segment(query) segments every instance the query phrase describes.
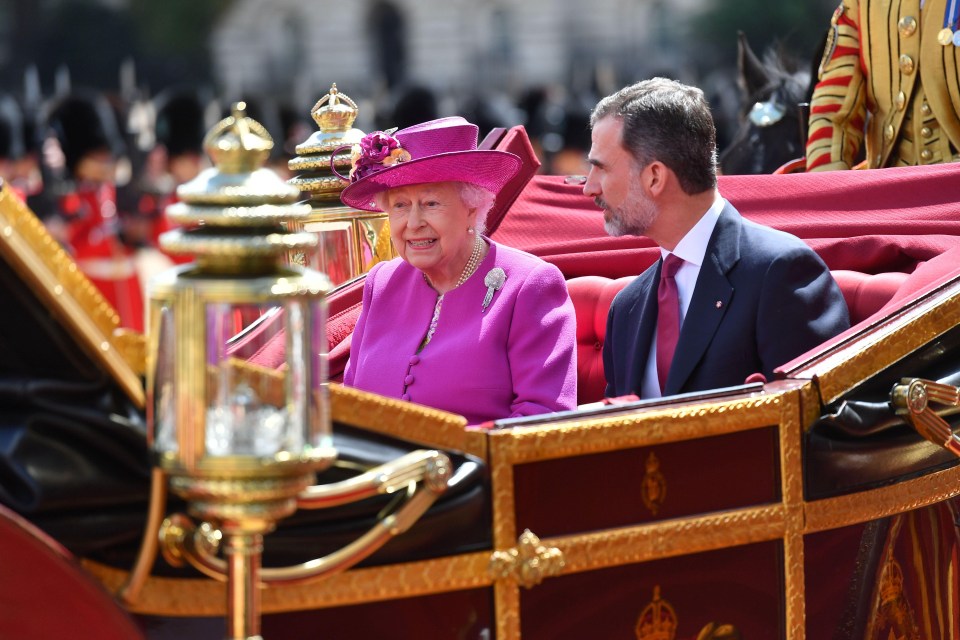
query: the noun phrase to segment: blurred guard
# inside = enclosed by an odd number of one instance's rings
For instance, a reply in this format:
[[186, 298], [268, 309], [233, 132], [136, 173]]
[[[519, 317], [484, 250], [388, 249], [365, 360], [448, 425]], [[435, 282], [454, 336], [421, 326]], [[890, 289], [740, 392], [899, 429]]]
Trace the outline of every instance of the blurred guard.
[[23, 136], [24, 129], [22, 115], [18, 105], [12, 97], [3, 94], [0, 98], [0, 179], [14, 190], [21, 199], [25, 200], [26, 194], [17, 183], [17, 169], [18, 163], [25, 154], [25, 148]]
[[873, 168], [960, 161], [960, 3], [956, 0], [844, 0], [833, 16], [812, 101], [806, 155], [807, 171], [851, 168], [865, 138], [867, 167]]
[[176, 188], [194, 178], [208, 165], [203, 148], [203, 139], [208, 129], [214, 125], [219, 117], [219, 110], [212, 101], [204, 101], [197, 91], [189, 89], [171, 89], [160, 94], [154, 101], [156, 116], [155, 124], [156, 146], [149, 153], [140, 185], [142, 193], [135, 215], [136, 223], [135, 243], [141, 247], [157, 248], [159, 235], [172, 228], [165, 214], [166, 208], [177, 201]]
[[62, 221], [59, 232], [54, 232], [72, 254], [79, 267], [98, 288], [119, 314], [121, 326], [143, 331], [143, 298], [131, 249], [122, 242], [119, 233], [115, 179], [116, 162], [123, 148], [117, 125], [109, 105], [101, 96], [79, 92], [64, 96], [51, 104], [43, 121], [44, 132], [43, 149], [44, 162], [57, 190], [57, 212]]

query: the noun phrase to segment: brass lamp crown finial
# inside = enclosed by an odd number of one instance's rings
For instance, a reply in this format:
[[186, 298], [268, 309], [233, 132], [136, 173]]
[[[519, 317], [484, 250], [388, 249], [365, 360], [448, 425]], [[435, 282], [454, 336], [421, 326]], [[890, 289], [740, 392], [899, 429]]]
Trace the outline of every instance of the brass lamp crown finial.
[[196, 256], [199, 268], [225, 273], [258, 273], [272, 271], [280, 260], [289, 253], [309, 251], [317, 246], [317, 236], [311, 233], [291, 232], [290, 225], [306, 218], [310, 213], [309, 203], [299, 203], [300, 191], [283, 181], [274, 171], [263, 166], [273, 147], [273, 140], [262, 124], [245, 115], [246, 103], [238, 102], [233, 107], [232, 114], [213, 127], [205, 137], [204, 146], [216, 166], [204, 170], [194, 179], [178, 187], [179, 202], [168, 207], [165, 214], [180, 227], [161, 236], [160, 245], [171, 254]]
[[322, 97], [311, 109], [311, 115], [323, 132], [346, 132], [351, 128], [359, 112], [357, 105], [348, 95], [339, 93], [335, 82], [333, 83], [328, 94]]
[[264, 165], [274, 145], [273, 139], [260, 123], [246, 116], [246, 103], [241, 101], [234, 104], [230, 115], [212, 128], [204, 138], [204, 148], [223, 173], [239, 173], [252, 172]]
[[365, 132], [352, 127], [359, 113], [359, 107], [349, 96], [339, 91], [334, 82], [329, 92], [320, 98], [311, 109], [311, 116], [320, 128], [295, 147], [297, 155], [288, 162], [288, 167], [295, 176], [287, 182], [301, 191], [320, 209], [338, 208], [342, 206], [339, 199], [340, 193], [349, 183], [336, 176], [331, 169], [331, 162], [344, 174], [349, 172], [351, 164], [350, 148], [363, 138]]

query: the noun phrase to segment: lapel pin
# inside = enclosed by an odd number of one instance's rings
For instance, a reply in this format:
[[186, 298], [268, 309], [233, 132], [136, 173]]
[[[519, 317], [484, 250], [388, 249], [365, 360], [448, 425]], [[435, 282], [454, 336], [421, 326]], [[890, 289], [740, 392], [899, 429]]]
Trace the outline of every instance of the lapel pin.
[[723, 303], [721, 300], [717, 300], [715, 304], [715, 305], [717, 309], [721, 309], [723, 305]]

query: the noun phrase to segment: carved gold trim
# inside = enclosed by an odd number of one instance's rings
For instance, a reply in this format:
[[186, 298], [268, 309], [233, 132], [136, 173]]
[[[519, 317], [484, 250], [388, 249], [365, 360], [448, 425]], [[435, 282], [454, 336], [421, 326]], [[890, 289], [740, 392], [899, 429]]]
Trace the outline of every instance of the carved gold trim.
[[[320, 170], [318, 171], [329, 171], [332, 154], [329, 152], [307, 155], [301, 155], [291, 158], [288, 162], [288, 167], [291, 172]], [[335, 166], [349, 170], [352, 164], [351, 153], [348, 151], [336, 154], [334, 162]], [[339, 184], [345, 184], [337, 178]]]
[[38, 296], [77, 341], [90, 357], [99, 363], [137, 406], [143, 408], [145, 401], [144, 385], [138, 374], [137, 363], [130, 363], [124, 357], [124, 350], [119, 348], [115, 332], [119, 327], [119, 316], [110, 304], [82, 272], [71, 258], [46, 230], [42, 223], [5, 184], [0, 189], [0, 252], [21, 278], [32, 286]]
[[495, 586], [495, 597], [496, 639], [517, 640], [521, 637], [520, 624], [520, 601], [519, 586], [512, 582], [497, 582]]
[[381, 396], [336, 384], [330, 384], [331, 411], [335, 419], [372, 431], [412, 441], [432, 447], [453, 450], [472, 454], [486, 460], [487, 446], [485, 431], [467, 427], [467, 420], [462, 416]]
[[[487, 587], [493, 584], [488, 572], [489, 552], [477, 552], [433, 560], [357, 569], [331, 576], [321, 581], [298, 585], [285, 585], [263, 589], [261, 593], [263, 614], [325, 608]], [[131, 612], [152, 615], [195, 616], [218, 616], [226, 613], [226, 592], [223, 583], [205, 578], [164, 578], [151, 576], [144, 584], [137, 600], [129, 608]], [[84, 558], [81, 565], [112, 593], [117, 593], [126, 581], [128, 572]]]
[[300, 190], [301, 192], [318, 193], [322, 193], [328, 195], [330, 200], [339, 200], [339, 195], [348, 183], [335, 176], [308, 177], [300, 176], [288, 180], [288, 183]]
[[912, 479], [901, 481], [894, 485], [837, 497], [806, 503], [805, 508], [806, 523], [804, 533], [813, 533], [869, 521], [934, 504], [960, 495], [960, 466]]
[[731, 433], [776, 425], [780, 419], [781, 394], [759, 394], [751, 397], [725, 401], [673, 406], [605, 417], [565, 420], [548, 425], [523, 426], [491, 432], [491, 448], [495, 444], [501, 456], [493, 460], [494, 464], [514, 464], [669, 443]]
[[[514, 492], [514, 480], [513, 465], [493, 462], [490, 467], [493, 521], [493, 543], [495, 549], [507, 549], [517, 537]], [[520, 638], [520, 605], [519, 586], [513, 582], [499, 581], [494, 585], [494, 598], [496, 625], [496, 637], [513, 640]], [[495, 461], [505, 457], [495, 449], [509, 444], [509, 440], [490, 440], [490, 457]]]
[[562, 550], [566, 562], [561, 575], [577, 573], [626, 564], [637, 563], [735, 546], [780, 539], [784, 535], [786, 523], [785, 508], [781, 505], [772, 505], [686, 518], [681, 518], [644, 525], [569, 536], [546, 538], [541, 542]]
[[817, 378], [824, 402], [828, 404], [885, 366], [905, 356], [960, 323], [960, 280], [956, 280], [939, 291], [903, 310], [878, 326], [867, 328], [847, 344], [804, 366], [788, 373], [791, 377]]
[[802, 432], [800, 421], [802, 396], [802, 390], [798, 390], [784, 397], [779, 429], [782, 499], [785, 506], [785, 532], [783, 540], [783, 551], [786, 638], [803, 638], [805, 631], [805, 585], [803, 531], [804, 523], [803, 500], [803, 466], [801, 446]]

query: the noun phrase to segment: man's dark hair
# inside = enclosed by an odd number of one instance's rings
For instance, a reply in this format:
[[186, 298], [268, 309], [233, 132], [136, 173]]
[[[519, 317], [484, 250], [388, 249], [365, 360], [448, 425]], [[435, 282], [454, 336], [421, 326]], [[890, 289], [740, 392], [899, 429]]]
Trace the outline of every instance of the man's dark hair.
[[591, 114], [591, 128], [604, 117], [617, 117], [623, 121], [622, 144], [634, 157], [641, 168], [655, 160], [662, 162], [675, 173], [684, 192], [693, 195], [715, 187], [717, 162], [716, 147], [716, 132], [709, 106], [701, 90], [672, 80], [658, 77], [636, 83], [602, 99]]

